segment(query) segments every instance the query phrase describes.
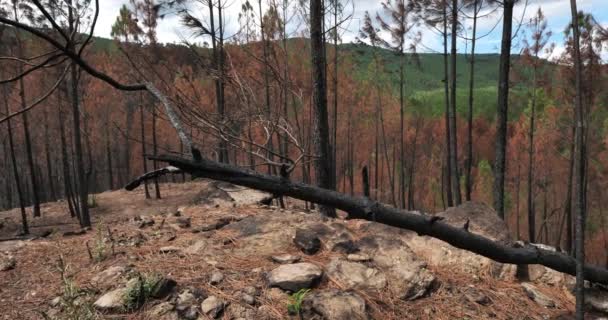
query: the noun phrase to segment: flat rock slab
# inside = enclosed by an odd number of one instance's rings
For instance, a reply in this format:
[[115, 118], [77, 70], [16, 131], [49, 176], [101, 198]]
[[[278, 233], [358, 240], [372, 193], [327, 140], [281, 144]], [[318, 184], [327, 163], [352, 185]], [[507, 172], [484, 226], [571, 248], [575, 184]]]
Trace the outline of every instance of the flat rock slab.
[[268, 280], [269, 286], [276, 287], [289, 291], [296, 292], [300, 290], [313, 287], [321, 278], [323, 274], [323, 270], [319, 267], [311, 263], [297, 263], [295, 264], [290, 264], [282, 265], [271, 271], [267, 276]]
[[300, 261], [301, 257], [297, 255], [285, 254], [281, 254], [283, 255], [275, 255], [271, 257], [271, 260], [277, 263], [282, 264], [292, 264]]

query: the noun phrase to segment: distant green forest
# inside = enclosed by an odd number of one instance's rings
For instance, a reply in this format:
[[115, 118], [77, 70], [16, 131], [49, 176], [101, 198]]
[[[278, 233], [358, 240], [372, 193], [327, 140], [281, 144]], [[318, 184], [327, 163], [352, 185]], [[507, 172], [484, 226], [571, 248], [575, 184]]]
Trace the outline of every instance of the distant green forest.
[[[406, 55], [405, 84], [407, 102], [406, 113], [415, 113], [431, 117], [438, 117], [443, 115], [445, 111], [443, 80], [444, 76], [443, 67], [443, 55], [436, 53], [419, 53], [417, 62], [413, 60], [411, 55]], [[498, 70], [499, 54], [476, 54], [475, 77], [474, 117], [482, 117], [492, 121], [496, 113]], [[341, 54], [348, 56], [355, 66], [352, 70], [353, 77], [362, 81], [369, 80], [373, 69], [373, 49], [370, 45], [348, 43], [339, 45]], [[384, 48], [377, 48], [382, 65], [381, 82], [385, 89], [388, 85], [394, 97], [398, 97], [399, 91], [399, 61], [394, 52]], [[469, 55], [459, 54], [457, 58], [457, 112], [464, 117], [468, 109], [468, 90], [470, 76], [469, 65]], [[93, 50], [105, 51], [115, 53], [117, 48], [114, 42], [110, 39], [95, 37], [94, 41]], [[526, 108], [525, 103], [516, 104], [511, 107], [511, 119], [515, 119]], [[514, 87], [512, 93], [512, 99], [516, 100], [524, 94], [522, 88]], [[519, 57], [515, 55], [511, 58], [515, 60]]]
[[[419, 53], [417, 63], [410, 55], [406, 55], [405, 80], [406, 95], [408, 102], [406, 112], [410, 113], [415, 112], [423, 115], [435, 117], [443, 115], [445, 111], [445, 104], [443, 55], [436, 53]], [[483, 117], [489, 120], [493, 119], [496, 113], [499, 54], [476, 54], [475, 69], [474, 117]], [[362, 44], [344, 44], [339, 47], [343, 54], [348, 54], [356, 66], [353, 71], [355, 77], [362, 80], [367, 80], [373, 69], [373, 47]], [[470, 55], [457, 54], [457, 112], [463, 116], [467, 114], [470, 71]], [[379, 47], [377, 52], [382, 63], [382, 83], [391, 86], [394, 97], [399, 95], [399, 59], [392, 51]], [[512, 105], [510, 119], [515, 119], [526, 107], [525, 103]], [[522, 88], [513, 87], [512, 96], [516, 101], [523, 95]], [[516, 60], [520, 57], [513, 54], [512, 59]]]

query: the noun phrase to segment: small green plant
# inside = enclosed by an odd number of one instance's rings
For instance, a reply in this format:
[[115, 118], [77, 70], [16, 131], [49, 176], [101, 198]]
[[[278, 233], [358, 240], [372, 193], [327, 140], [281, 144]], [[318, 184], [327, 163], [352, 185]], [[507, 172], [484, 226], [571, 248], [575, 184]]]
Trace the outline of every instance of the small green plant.
[[89, 254], [89, 258], [96, 263], [103, 261], [109, 257], [109, 256], [114, 254], [114, 244], [113, 237], [109, 228], [107, 228], [108, 238], [111, 243], [111, 247], [108, 246], [103, 230], [104, 230], [104, 224], [100, 222], [97, 226], [96, 235], [94, 241], [92, 249], [87, 240], [86, 245]]
[[88, 196], [87, 203], [88, 208], [95, 208], [99, 205], [98, 204], [96, 200], [96, 196], [93, 194]]
[[160, 280], [159, 276], [155, 274], [137, 274], [137, 281], [133, 284], [128, 287], [124, 297], [124, 301], [125, 311], [131, 311], [139, 309], [152, 295], [156, 285]]
[[60, 256], [56, 268], [57, 272], [60, 274], [62, 285], [62, 293], [57, 299], [57, 304], [54, 306], [59, 309], [60, 313], [50, 316], [42, 311], [41, 313], [42, 317], [47, 320], [94, 320], [99, 318], [88, 298], [89, 292], [78, 287], [69, 274], [69, 265], [65, 263], [65, 261], [62, 256]]
[[287, 304], [288, 313], [292, 315], [300, 315], [302, 303], [305, 297], [310, 291], [310, 289], [302, 289], [290, 295], [290, 301], [288, 305]]

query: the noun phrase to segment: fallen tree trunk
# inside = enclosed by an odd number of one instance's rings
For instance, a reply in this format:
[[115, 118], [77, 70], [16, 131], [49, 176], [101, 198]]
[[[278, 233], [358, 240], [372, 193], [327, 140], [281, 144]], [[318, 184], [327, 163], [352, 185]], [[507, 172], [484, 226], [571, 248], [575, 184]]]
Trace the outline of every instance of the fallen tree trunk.
[[[500, 243], [479, 235], [471, 233], [465, 228], [459, 228], [440, 221], [437, 217], [419, 214], [401, 210], [378, 203], [363, 197], [353, 197], [337, 192], [297, 182], [292, 182], [285, 178], [267, 175], [204, 159], [196, 161], [169, 155], [151, 157], [151, 159], [165, 162], [186, 172], [197, 176], [231, 183], [271, 193], [278, 196], [287, 196], [302, 200], [333, 207], [349, 213], [349, 219], [363, 219], [417, 232], [420, 235], [425, 235], [439, 239], [446, 242], [455, 247], [481, 255], [501, 263], [518, 264], [539, 264], [560, 272], [575, 275], [575, 259], [562, 253], [546, 250], [532, 246], [517, 247], [513, 244]], [[593, 266], [585, 265], [585, 278], [589, 281], [608, 285], [608, 270]], [[131, 183], [129, 190], [135, 187], [138, 183]]]

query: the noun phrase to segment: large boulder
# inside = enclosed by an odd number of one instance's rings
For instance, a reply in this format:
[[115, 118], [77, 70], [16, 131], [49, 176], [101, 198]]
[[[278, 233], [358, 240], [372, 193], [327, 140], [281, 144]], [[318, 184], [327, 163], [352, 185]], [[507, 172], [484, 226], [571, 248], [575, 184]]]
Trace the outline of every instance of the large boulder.
[[297, 263], [295, 264], [288, 264], [279, 266], [270, 272], [267, 276], [269, 286], [274, 287], [278, 287], [284, 290], [295, 292], [299, 291], [299, 290], [313, 287], [321, 279], [323, 272], [321, 268], [311, 263]]
[[529, 283], [522, 283], [522, 287], [527, 296], [538, 304], [547, 308], [555, 308], [556, 306], [555, 301], [543, 293], [535, 286]]
[[304, 319], [315, 320], [367, 320], [369, 317], [366, 311], [366, 303], [361, 297], [354, 293], [335, 290], [327, 290], [325, 291], [315, 292], [311, 293], [304, 298], [302, 305], [302, 313]]

